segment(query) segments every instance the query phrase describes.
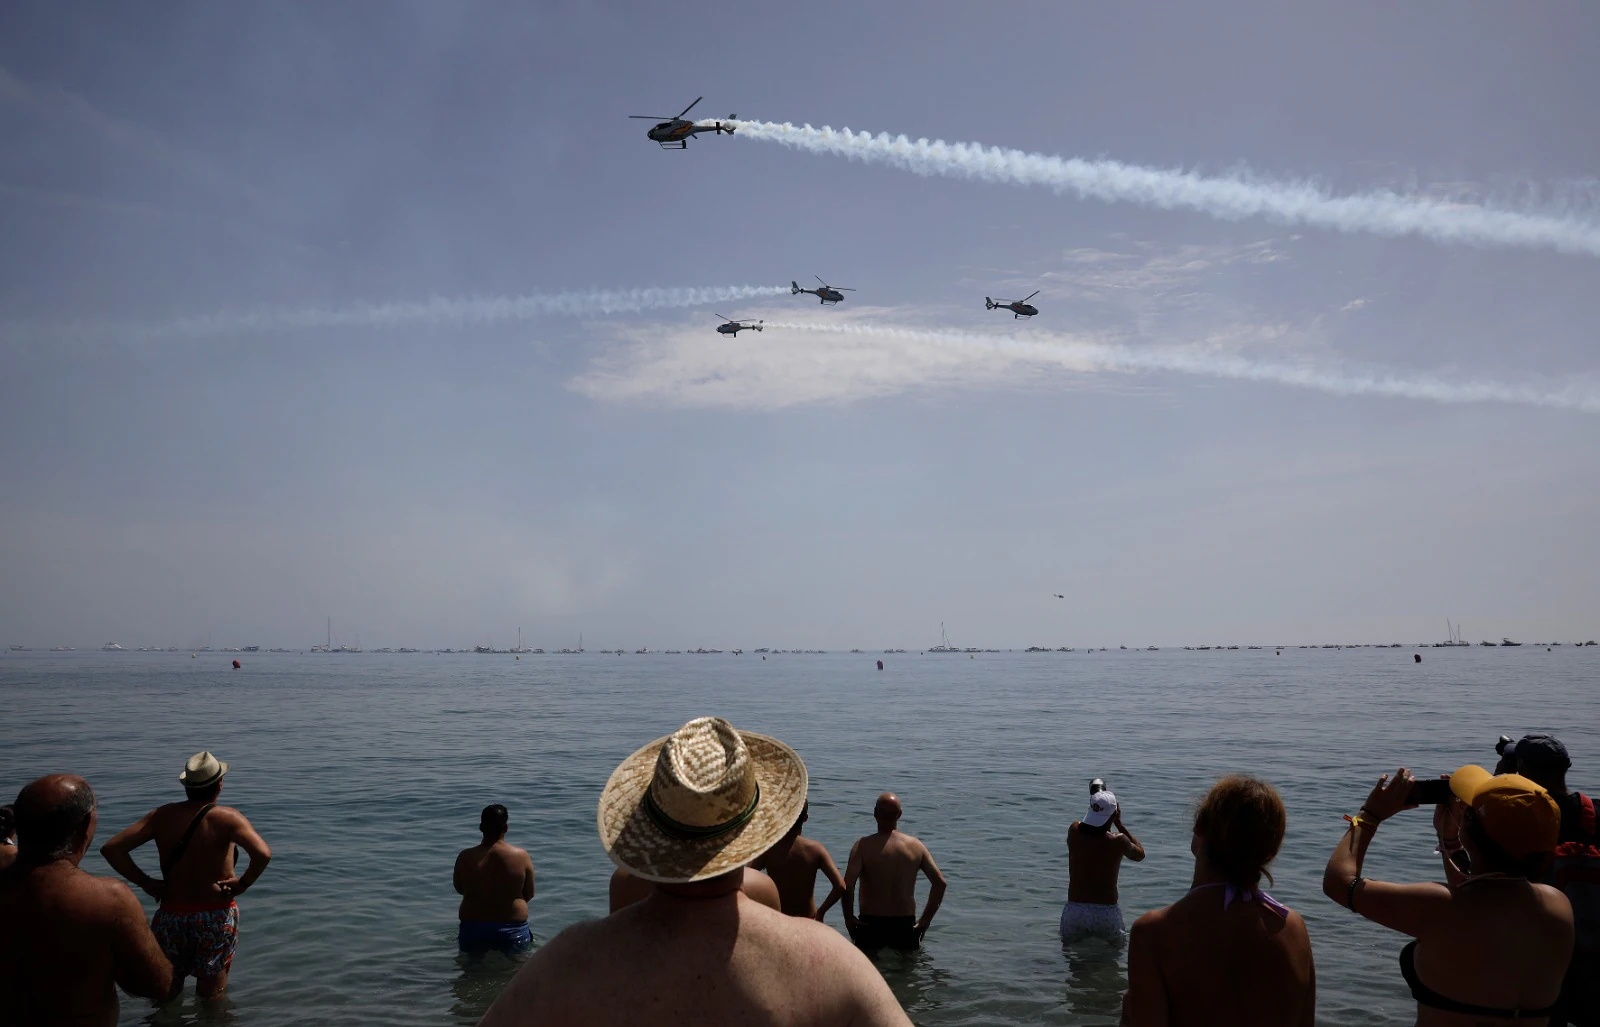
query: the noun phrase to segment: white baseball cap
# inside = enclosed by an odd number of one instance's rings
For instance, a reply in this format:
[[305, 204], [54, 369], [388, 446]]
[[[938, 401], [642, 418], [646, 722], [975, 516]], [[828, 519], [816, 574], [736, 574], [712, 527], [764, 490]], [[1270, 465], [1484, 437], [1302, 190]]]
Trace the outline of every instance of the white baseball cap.
[[1099, 827], [1109, 822], [1118, 810], [1118, 804], [1115, 796], [1110, 790], [1101, 790], [1091, 796], [1089, 808], [1082, 821], [1088, 826]]

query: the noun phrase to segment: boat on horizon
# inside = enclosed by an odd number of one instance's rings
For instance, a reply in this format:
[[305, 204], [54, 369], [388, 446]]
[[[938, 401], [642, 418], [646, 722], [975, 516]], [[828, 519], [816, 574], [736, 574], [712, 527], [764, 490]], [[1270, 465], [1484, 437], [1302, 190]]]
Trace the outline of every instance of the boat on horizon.
[[944, 622], [941, 622], [941, 642], [939, 646], [931, 647], [926, 652], [949, 653], [959, 653], [963, 651], [958, 648], [949, 646], [947, 639]]
[[101, 646], [101, 651], [125, 651], [124, 647], [118, 643], [114, 642], [107, 642]]
[[1508, 638], [1503, 637], [1499, 645], [1503, 647], [1518, 647], [1523, 645], [1524, 643], [1513, 641]]

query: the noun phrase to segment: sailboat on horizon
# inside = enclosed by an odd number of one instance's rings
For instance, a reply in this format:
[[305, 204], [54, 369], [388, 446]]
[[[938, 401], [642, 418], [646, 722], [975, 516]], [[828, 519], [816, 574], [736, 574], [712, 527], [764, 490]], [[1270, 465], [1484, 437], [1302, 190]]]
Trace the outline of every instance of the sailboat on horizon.
[[941, 622], [941, 642], [939, 646], [931, 647], [926, 651], [941, 653], [957, 653], [962, 651], [961, 649], [949, 646], [946, 635], [944, 622]]

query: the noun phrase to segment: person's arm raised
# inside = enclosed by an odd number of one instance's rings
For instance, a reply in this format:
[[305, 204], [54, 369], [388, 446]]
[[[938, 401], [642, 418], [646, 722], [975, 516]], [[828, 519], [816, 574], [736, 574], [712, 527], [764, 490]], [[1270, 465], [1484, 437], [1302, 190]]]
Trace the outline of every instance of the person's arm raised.
[[845, 881], [825, 848], [820, 850], [819, 868], [831, 885], [830, 890], [823, 903], [818, 908], [815, 919], [821, 922], [829, 909], [845, 896]]
[[1123, 836], [1124, 853], [1127, 858], [1134, 862], [1140, 862], [1145, 859], [1146, 853], [1144, 848], [1133, 835], [1123, 822], [1121, 818], [1121, 811], [1120, 807], [1113, 816], [1113, 824]]
[[1129, 936], [1128, 961], [1128, 988], [1123, 998], [1121, 1021], [1122, 1027], [1165, 1027], [1170, 1021], [1170, 1011], [1159, 965], [1157, 933], [1161, 911], [1146, 914], [1134, 923]]
[[217, 887], [226, 897], [235, 898], [246, 891], [262, 875], [271, 859], [271, 849], [243, 815], [231, 809], [227, 822], [230, 828], [230, 840], [244, 850], [249, 857], [249, 864], [244, 874], [239, 876], [236, 867], [234, 876], [216, 882]]
[[1438, 883], [1400, 884], [1366, 880], [1361, 874], [1365, 853], [1380, 823], [1396, 813], [1413, 807], [1407, 801], [1414, 779], [1408, 770], [1401, 768], [1392, 779], [1386, 774], [1381, 777], [1331, 855], [1324, 874], [1323, 890], [1328, 897], [1376, 923], [1415, 937], [1452, 901], [1450, 889]]
[[154, 836], [153, 826], [155, 814], [153, 810], [108, 840], [101, 848], [101, 855], [117, 873], [159, 901], [165, 895], [165, 882], [152, 878], [137, 865], [131, 855], [132, 851], [152, 840]]
[[919, 942], [930, 926], [942, 902], [947, 886], [946, 879], [937, 866], [927, 847], [919, 842], [921, 853], [920, 869], [930, 882], [930, 890], [924, 911], [916, 926], [916, 934]]
[[172, 989], [172, 966], [161, 950], [145, 918], [142, 906], [127, 886], [117, 881], [103, 880], [113, 903], [111, 948], [116, 982], [127, 994], [157, 1001], [167, 999]]

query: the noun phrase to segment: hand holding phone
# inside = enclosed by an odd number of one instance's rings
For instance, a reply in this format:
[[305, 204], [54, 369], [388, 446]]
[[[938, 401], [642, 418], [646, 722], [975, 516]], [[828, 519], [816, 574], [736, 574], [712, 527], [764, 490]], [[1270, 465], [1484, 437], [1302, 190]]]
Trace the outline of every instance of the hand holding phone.
[[1415, 781], [1410, 790], [1407, 801], [1411, 805], [1439, 805], [1451, 802], [1453, 795], [1448, 779], [1438, 778]]

